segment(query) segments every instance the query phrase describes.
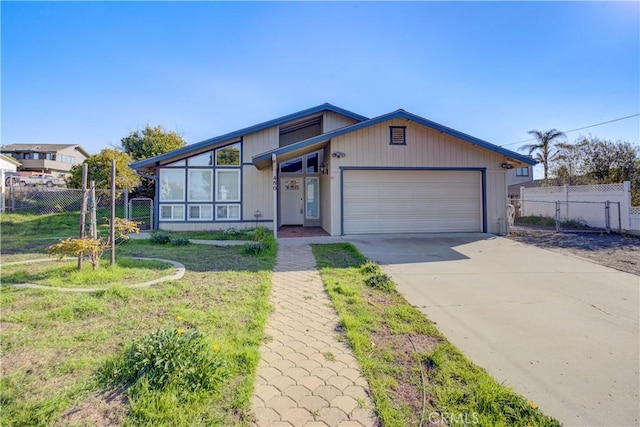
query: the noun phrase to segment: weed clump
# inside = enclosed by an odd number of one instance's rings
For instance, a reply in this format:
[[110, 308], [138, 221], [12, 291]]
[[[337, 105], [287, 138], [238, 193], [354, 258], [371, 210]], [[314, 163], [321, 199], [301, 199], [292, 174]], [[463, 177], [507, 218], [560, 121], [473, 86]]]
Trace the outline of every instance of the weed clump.
[[383, 273], [378, 264], [372, 261], [368, 261], [359, 268], [361, 273], [366, 276], [363, 283], [372, 288], [387, 292], [391, 292], [395, 289], [395, 285], [390, 277], [384, 273]]
[[371, 275], [365, 279], [365, 284], [372, 288], [381, 290], [386, 292], [390, 292], [394, 290], [395, 286], [393, 282], [389, 276], [383, 273], [377, 273], [372, 275]]
[[211, 389], [219, 381], [224, 378], [224, 364], [219, 358], [218, 345], [210, 346], [203, 335], [196, 329], [184, 329], [173, 326], [152, 332], [132, 342], [123, 352], [107, 362], [99, 373], [99, 379], [102, 384], [112, 389], [126, 389], [140, 387], [152, 391], [162, 391], [170, 387], [186, 392], [194, 392]]
[[178, 237], [174, 238], [171, 238], [170, 240], [170, 244], [173, 246], [181, 246], [188, 245], [191, 243], [189, 239], [184, 237]]
[[151, 233], [150, 241], [155, 244], [167, 244], [171, 241], [171, 236], [167, 233], [163, 231], [155, 231]]
[[182, 246], [190, 244], [190, 239], [183, 237], [173, 237], [168, 233], [164, 231], [158, 230], [160, 231], [155, 231], [151, 233], [150, 241], [155, 244], [162, 244], [160, 245], [170, 244], [173, 246]]

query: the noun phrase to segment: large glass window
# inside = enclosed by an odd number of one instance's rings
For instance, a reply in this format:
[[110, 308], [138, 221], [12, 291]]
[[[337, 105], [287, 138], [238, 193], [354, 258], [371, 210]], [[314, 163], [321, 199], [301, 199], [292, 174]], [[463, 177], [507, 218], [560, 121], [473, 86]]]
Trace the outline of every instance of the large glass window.
[[311, 219], [319, 219], [319, 178], [315, 177], [306, 178], [306, 218]]
[[188, 165], [191, 166], [212, 166], [212, 152], [207, 152], [202, 154], [192, 157], [188, 159]]
[[216, 166], [240, 166], [241, 162], [241, 156], [240, 143], [237, 143], [220, 148], [216, 150]]
[[216, 201], [240, 201], [240, 170], [216, 170]]
[[184, 201], [185, 197], [185, 170], [160, 169], [160, 201]]
[[216, 205], [216, 220], [240, 220], [240, 205], [234, 204], [226, 204], [224, 205]]
[[212, 192], [213, 185], [212, 181], [213, 177], [213, 171], [210, 169], [189, 169], [188, 192], [188, 201], [213, 201], [213, 190]]
[[298, 158], [283, 162], [280, 166], [280, 171], [284, 173], [303, 173], [303, 161], [302, 157]]

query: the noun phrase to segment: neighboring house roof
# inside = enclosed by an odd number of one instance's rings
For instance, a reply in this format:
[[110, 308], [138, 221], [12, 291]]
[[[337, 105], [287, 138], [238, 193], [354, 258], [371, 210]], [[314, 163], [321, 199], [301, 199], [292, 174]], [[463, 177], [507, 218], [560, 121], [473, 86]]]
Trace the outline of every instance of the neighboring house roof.
[[4, 160], [17, 166], [20, 166], [21, 164], [19, 161], [14, 158], [10, 156], [5, 156], [7, 155], [0, 154], [0, 158], [1, 158]]
[[450, 135], [468, 142], [474, 145], [490, 150], [526, 164], [533, 165], [538, 163], [529, 156], [520, 154], [445, 126], [413, 114], [401, 109], [349, 126], [348, 126], [280, 148], [261, 154], [257, 155], [252, 158], [255, 165], [260, 168], [264, 167], [270, 162], [272, 154], [281, 155], [323, 143], [332, 138], [370, 126], [396, 118], [403, 118], [433, 129], [445, 134]]
[[84, 148], [77, 144], [52, 144], [30, 143], [23, 144], [11, 144], [0, 147], [0, 152], [57, 152], [66, 149], [71, 148], [75, 148], [86, 157], [90, 157], [90, 153], [85, 150]]
[[222, 142], [236, 138], [274, 126], [278, 125], [324, 111], [331, 111], [340, 114], [358, 121], [368, 120], [368, 118], [358, 114], [327, 103], [320, 105], [258, 124], [193, 144], [184, 147], [161, 155], [135, 162], [130, 165], [133, 169], [140, 169], [158, 162], [195, 151], [217, 143]]

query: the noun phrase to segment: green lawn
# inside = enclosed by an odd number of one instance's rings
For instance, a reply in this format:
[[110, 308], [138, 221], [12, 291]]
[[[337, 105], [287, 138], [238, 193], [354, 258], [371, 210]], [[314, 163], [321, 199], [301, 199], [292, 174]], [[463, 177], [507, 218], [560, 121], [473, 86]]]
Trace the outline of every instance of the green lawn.
[[505, 386], [498, 383], [481, 368], [475, 365], [453, 346], [421, 312], [409, 304], [395, 289], [393, 282], [374, 264], [366, 261], [352, 244], [343, 243], [326, 245], [312, 245], [325, 286], [339, 314], [342, 325], [364, 375], [368, 380], [378, 415], [384, 426], [430, 425], [440, 419], [447, 422], [438, 425], [531, 426], [556, 426], [560, 424], [538, 411], [534, 402], [529, 402]]
[[[3, 285], [0, 297], [0, 327], [2, 367], [0, 424], [4, 426], [85, 425], [89, 424], [190, 426], [201, 425], [250, 425], [250, 400], [264, 327], [270, 308], [268, 301], [272, 269], [275, 261], [273, 251], [258, 257], [244, 254], [242, 248], [193, 245], [180, 246], [154, 245], [147, 241], [131, 241], [118, 247], [118, 257], [137, 256], [171, 259], [186, 265], [185, 278], [142, 289], [129, 289], [118, 285], [93, 294], [77, 294], [43, 290], [17, 289]], [[182, 336], [201, 335], [203, 345], [213, 348], [224, 372], [209, 388], [193, 392], [172, 388], [156, 392], [144, 384], [128, 390], [106, 388], [99, 375], [106, 366], [134, 342], [159, 329], [184, 332]], [[3, 253], [3, 263], [25, 258], [19, 253]], [[31, 248], [32, 256], [44, 254]]]

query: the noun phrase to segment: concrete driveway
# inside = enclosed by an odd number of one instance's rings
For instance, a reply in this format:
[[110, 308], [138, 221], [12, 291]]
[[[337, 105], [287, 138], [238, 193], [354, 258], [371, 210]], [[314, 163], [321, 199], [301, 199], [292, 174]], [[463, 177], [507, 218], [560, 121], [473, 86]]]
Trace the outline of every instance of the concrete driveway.
[[508, 384], [527, 398], [537, 403], [542, 411], [568, 425], [595, 426], [637, 426], [639, 422], [639, 277], [601, 266], [588, 261], [486, 234], [435, 234], [415, 235], [349, 236], [345, 239], [355, 244], [366, 257], [382, 264], [385, 271], [392, 276], [400, 292], [439, 326], [440, 330], [472, 360], [483, 367], [499, 381]]

